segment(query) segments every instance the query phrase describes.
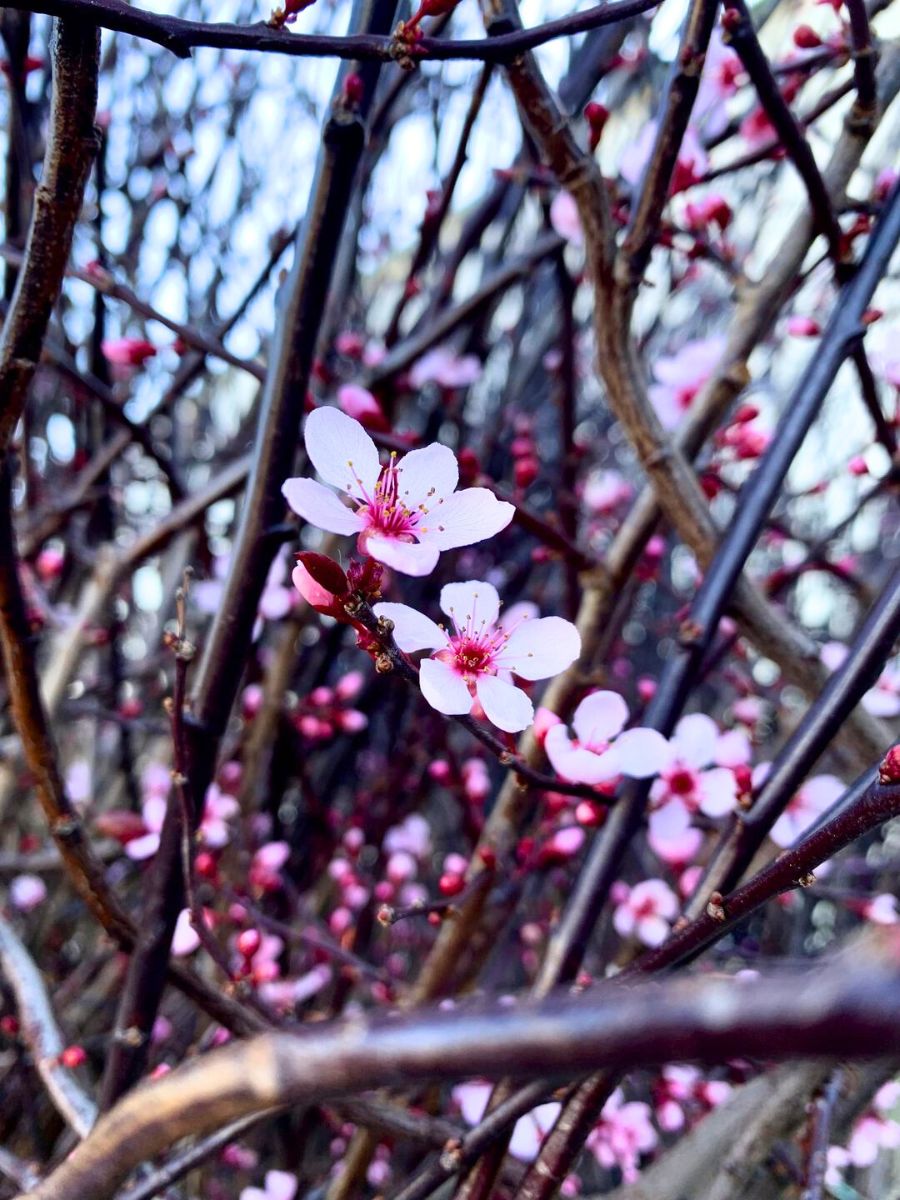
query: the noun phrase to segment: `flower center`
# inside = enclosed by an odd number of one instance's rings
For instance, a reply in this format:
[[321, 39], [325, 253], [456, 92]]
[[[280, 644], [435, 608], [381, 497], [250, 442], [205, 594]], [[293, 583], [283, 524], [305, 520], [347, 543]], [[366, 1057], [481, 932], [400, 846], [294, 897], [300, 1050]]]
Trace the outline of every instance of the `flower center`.
[[419, 521], [428, 511], [423, 505], [417, 510], [410, 509], [399, 499], [399, 474], [392, 457], [391, 464], [382, 468], [372, 498], [366, 497], [367, 501], [359, 510], [367, 524], [366, 533], [379, 535], [400, 541], [411, 542], [416, 540]]
[[678, 768], [669, 775], [668, 780], [669, 787], [672, 792], [678, 795], [683, 796], [689, 795], [694, 791], [695, 783], [693, 773], [685, 768]]
[[493, 631], [489, 634], [474, 636], [465, 632], [450, 638], [450, 644], [456, 668], [464, 676], [496, 672], [495, 657], [503, 641], [503, 636]]

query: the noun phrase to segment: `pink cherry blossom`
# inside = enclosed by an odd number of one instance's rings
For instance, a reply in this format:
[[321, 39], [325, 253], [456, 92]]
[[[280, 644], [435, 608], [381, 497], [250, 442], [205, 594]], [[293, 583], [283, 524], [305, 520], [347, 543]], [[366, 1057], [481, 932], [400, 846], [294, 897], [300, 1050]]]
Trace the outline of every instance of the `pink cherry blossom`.
[[270, 1170], [265, 1174], [264, 1188], [252, 1187], [246, 1187], [240, 1193], [239, 1200], [294, 1200], [298, 1185], [295, 1175], [279, 1170]]
[[409, 373], [409, 382], [413, 388], [418, 389], [432, 382], [446, 389], [465, 388], [476, 382], [481, 377], [482, 369], [479, 359], [473, 355], [459, 355], [447, 346], [442, 346], [429, 351], [415, 362]]
[[734, 810], [738, 796], [738, 788], [732, 768], [749, 759], [749, 744], [744, 736], [731, 734], [721, 735], [714, 721], [706, 715], [697, 713], [681, 718], [670, 742], [672, 758], [651, 787], [651, 799], [654, 809], [650, 817], [650, 830], [654, 838], [664, 842], [681, 835], [690, 824], [692, 816], [698, 812], [713, 818], [722, 816]]
[[591, 784], [605, 782], [622, 775], [638, 778], [649, 778], [663, 769], [672, 757], [669, 744], [662, 735], [652, 729], [636, 728], [622, 732], [628, 719], [628, 708], [621, 696], [611, 691], [598, 691], [584, 698], [575, 710], [572, 722], [576, 737], [572, 739], [563, 724], [554, 725], [547, 731], [544, 744], [547, 755], [556, 772], [569, 781]]
[[862, 904], [861, 911], [864, 917], [875, 924], [886, 925], [892, 925], [900, 922], [897, 897], [890, 893], [881, 893]]
[[699, 88], [692, 111], [692, 120], [702, 125], [705, 137], [715, 137], [726, 128], [728, 122], [727, 101], [737, 93], [737, 79], [742, 71], [740, 60], [736, 53], [725, 45], [720, 29], [716, 29], [711, 37], [705, 57]]
[[603, 1168], [610, 1169], [617, 1167], [621, 1170], [625, 1184], [636, 1181], [641, 1156], [655, 1148], [658, 1143], [658, 1135], [652, 1123], [650, 1106], [642, 1102], [623, 1102], [622, 1092], [617, 1089], [610, 1097], [603, 1109], [600, 1120], [587, 1139], [587, 1146]]
[[175, 925], [171, 947], [172, 954], [176, 957], [185, 957], [193, 953], [200, 946], [200, 939], [191, 922], [191, 915], [189, 909], [185, 909], [180, 912]]
[[[544, 1139], [557, 1119], [561, 1108], [560, 1104], [551, 1102], [539, 1106], [519, 1119], [515, 1124], [509, 1148], [511, 1154], [522, 1161], [531, 1162], [536, 1158]], [[477, 1125], [484, 1116], [493, 1085], [480, 1081], [472, 1081], [455, 1086], [451, 1092], [467, 1125]]]
[[549, 216], [552, 227], [558, 234], [573, 245], [579, 247], [584, 245], [584, 236], [583, 229], [575, 200], [567, 190], [561, 190], [556, 193], [550, 207]]
[[33, 874], [19, 874], [12, 879], [9, 886], [9, 898], [11, 905], [22, 912], [29, 912], [38, 907], [46, 899], [47, 893], [46, 885], [40, 877]]
[[649, 397], [664, 428], [671, 430], [677, 427], [685, 413], [701, 389], [712, 375], [724, 352], [725, 340], [719, 336], [686, 342], [674, 355], [659, 357], [652, 367], [656, 383], [651, 384], [648, 390]]
[[677, 917], [679, 909], [678, 898], [668, 884], [658, 878], [641, 881], [632, 888], [620, 881], [616, 883], [612, 894], [616, 904], [613, 915], [613, 926], [622, 937], [633, 937], [649, 947], [659, 946], [667, 937], [673, 920]]
[[836, 775], [824, 774], [808, 779], [791, 799], [784, 811], [774, 824], [769, 835], [774, 843], [781, 848], [789, 847], [811, 827], [821, 816], [846, 790], [846, 786]]
[[281, 490], [292, 510], [314, 525], [333, 533], [357, 535], [359, 551], [408, 575], [425, 576], [434, 569], [441, 551], [479, 542], [500, 532], [511, 522], [515, 509], [485, 488], [456, 489], [459, 475], [457, 460], [451, 450], [437, 443], [415, 450], [382, 468], [376, 446], [361, 425], [335, 408], [321, 408], [308, 415], [304, 437], [311, 462], [321, 477], [345, 494], [355, 507], [347, 507], [329, 488], [309, 478], [287, 479]]
[[500, 599], [494, 586], [479, 580], [445, 585], [440, 594], [440, 608], [452, 620], [453, 634], [404, 604], [382, 603], [375, 606], [374, 612], [394, 622], [394, 636], [398, 646], [406, 653], [429, 649], [437, 652], [420, 664], [419, 681], [424, 698], [438, 711], [453, 716], [471, 713], [476, 699], [488, 720], [507, 732], [519, 732], [533, 720], [533, 705], [526, 693], [509, 681], [512, 673], [525, 680], [547, 679], [565, 669], [579, 656], [581, 641], [577, 628], [570, 622], [556, 616], [539, 618], [529, 615], [532, 610], [514, 606], [504, 619], [499, 619]]

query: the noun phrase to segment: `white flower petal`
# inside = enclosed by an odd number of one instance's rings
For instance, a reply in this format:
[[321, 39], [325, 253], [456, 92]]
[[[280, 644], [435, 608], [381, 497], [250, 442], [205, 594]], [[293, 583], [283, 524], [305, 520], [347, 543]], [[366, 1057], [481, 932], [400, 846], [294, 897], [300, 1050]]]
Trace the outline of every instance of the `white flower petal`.
[[438, 649], [446, 646], [448, 639], [447, 634], [432, 620], [411, 607], [400, 603], [383, 602], [374, 605], [373, 610], [376, 616], [389, 618], [394, 624], [393, 636], [399, 648], [407, 653], [425, 649]]
[[418, 509], [422, 504], [428, 511], [441, 500], [453, 494], [458, 484], [459, 472], [456, 457], [448, 447], [434, 443], [422, 448], [412, 450], [399, 461], [397, 469], [400, 501], [409, 509]]
[[719, 767], [703, 772], [700, 777], [700, 798], [699, 805], [702, 812], [709, 817], [720, 817], [734, 810], [737, 800], [737, 785], [733, 772], [727, 768]]
[[504, 731], [514, 733], [525, 729], [532, 721], [534, 712], [532, 703], [522, 690], [496, 676], [480, 675], [476, 683], [476, 692], [485, 714], [492, 723]]
[[597, 691], [584, 698], [576, 708], [572, 723], [579, 741], [584, 745], [597, 745], [611, 741], [624, 727], [628, 719], [628, 706], [619, 694], [609, 691]]
[[424, 697], [434, 709], [448, 715], [460, 715], [470, 713], [473, 702], [472, 697], [464, 680], [439, 660], [428, 658], [421, 663], [419, 677], [420, 688]]
[[531, 601], [520, 601], [505, 609], [497, 623], [500, 628], [509, 633], [524, 621], [536, 619], [539, 615], [539, 608]]
[[574, 624], [560, 617], [546, 617], [523, 623], [515, 630], [497, 657], [497, 664], [527, 680], [537, 680], [551, 677], [566, 669], [579, 655], [581, 648], [580, 634]]
[[552, 727], [548, 730], [544, 744], [548, 759], [556, 772], [569, 782], [592, 784], [608, 781], [620, 773], [609, 754], [598, 754], [574, 744], [569, 737], [566, 727], [560, 724]]
[[713, 720], [704, 714], [697, 713], [683, 717], [678, 723], [671, 741], [677, 758], [689, 766], [700, 768], [714, 761], [719, 735], [718, 728]]
[[660, 773], [671, 761], [672, 753], [668, 742], [661, 734], [654, 730], [639, 727], [623, 732], [617, 739], [605, 757], [609, 759], [610, 765], [620, 773], [633, 778], [645, 779]]
[[352, 496], [361, 499], [372, 497], [381, 470], [377, 448], [360, 423], [335, 408], [324, 407], [314, 410], [305, 420], [305, 445], [311, 461], [317, 472], [325, 481]]
[[442, 588], [439, 601], [441, 610], [452, 619], [458, 631], [467, 628], [473, 631], [491, 628], [497, 623], [500, 604], [499, 596], [494, 586], [484, 581], [468, 581], [446, 585]]
[[511, 522], [515, 511], [513, 505], [498, 499], [486, 488], [469, 488], [454, 493], [435, 505], [421, 522], [418, 531], [421, 538], [441, 550], [474, 544], [497, 534]]
[[359, 532], [363, 527], [363, 522], [359, 515], [347, 507], [333, 491], [313, 479], [293, 478], [285, 481], [281, 491], [291, 509], [305, 520], [319, 528], [338, 534], [350, 534]]
[[375, 537], [370, 535], [365, 537], [364, 550], [372, 557], [399, 572], [416, 577], [430, 575], [438, 563], [439, 551], [431, 545], [408, 542], [384, 537]]

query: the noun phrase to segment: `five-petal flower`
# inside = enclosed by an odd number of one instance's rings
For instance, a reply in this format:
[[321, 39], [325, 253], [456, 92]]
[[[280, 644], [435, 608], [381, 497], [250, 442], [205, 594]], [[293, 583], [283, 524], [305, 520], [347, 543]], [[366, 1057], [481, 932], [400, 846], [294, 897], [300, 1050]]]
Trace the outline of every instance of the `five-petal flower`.
[[504, 619], [499, 619], [500, 598], [494, 586], [481, 580], [446, 584], [440, 594], [440, 608], [452, 621], [453, 633], [406, 605], [382, 602], [374, 607], [375, 614], [393, 621], [395, 642], [404, 653], [429, 649], [436, 652], [420, 664], [419, 681], [424, 698], [437, 710], [448, 715], [470, 714], [476, 698], [488, 719], [505, 732], [519, 732], [533, 720], [533, 706], [529, 697], [509, 680], [512, 673], [528, 681], [548, 678], [567, 668], [580, 653], [580, 636], [574, 624], [560, 617], [532, 617], [530, 607], [515, 605]]
[[576, 737], [573, 741], [563, 723], [554, 725], [548, 730], [545, 741], [546, 754], [557, 773], [569, 781], [590, 784], [602, 783], [623, 775], [635, 778], [649, 778], [664, 769], [673, 757], [667, 740], [658, 732], [647, 728], [637, 728], [622, 732], [628, 719], [628, 708], [621, 696], [611, 691], [597, 691], [583, 699], [575, 711], [572, 722]]
[[339, 534], [357, 534], [359, 551], [407, 575], [423, 576], [432, 572], [442, 551], [479, 542], [503, 530], [513, 518], [514, 506], [498, 500], [487, 488], [456, 489], [459, 475], [456, 457], [449, 448], [436, 443], [412, 451], [382, 467], [376, 445], [359, 423], [333, 407], [314, 410], [306, 420], [305, 443], [311, 462], [320, 476], [352, 501], [354, 508], [348, 507], [331, 489], [309, 478], [292, 478], [283, 483], [282, 492], [293, 511], [317, 527]]

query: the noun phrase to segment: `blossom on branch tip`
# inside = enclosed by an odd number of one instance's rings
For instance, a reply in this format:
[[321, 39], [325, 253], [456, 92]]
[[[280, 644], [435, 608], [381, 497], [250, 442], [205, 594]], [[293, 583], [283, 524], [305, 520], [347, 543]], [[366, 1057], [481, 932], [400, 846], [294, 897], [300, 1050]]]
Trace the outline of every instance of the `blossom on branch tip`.
[[281, 491], [293, 511], [315, 526], [337, 534], [357, 534], [359, 551], [407, 575], [421, 576], [432, 573], [441, 551], [477, 543], [498, 533], [510, 523], [514, 514], [513, 505], [498, 500], [487, 488], [469, 488], [457, 492], [458, 464], [452, 450], [437, 443], [412, 451], [382, 467], [375, 444], [359, 423], [332, 407], [314, 410], [306, 420], [305, 444], [317, 474], [350, 499], [354, 507], [347, 507], [331, 489], [309, 478], [291, 478], [284, 483]]
[[453, 633], [406, 605], [386, 602], [374, 606], [375, 615], [392, 620], [394, 637], [399, 648], [408, 653], [427, 649], [436, 652], [420, 664], [419, 680], [422, 693], [431, 706], [448, 716], [469, 714], [477, 701], [488, 720], [506, 732], [520, 732], [533, 720], [533, 704], [526, 694], [509, 680], [512, 674], [526, 680], [544, 680], [566, 669], [580, 654], [581, 640], [577, 628], [567, 620], [555, 616], [538, 618], [532, 605], [515, 605], [499, 619], [500, 599], [494, 586], [480, 580], [445, 585], [440, 594], [440, 608], [451, 620]]
[[652, 786], [650, 796], [654, 808], [649, 821], [652, 838], [657, 844], [681, 840], [696, 812], [715, 819], [728, 814], [736, 807], [739, 791], [734, 769], [747, 763], [750, 757], [750, 745], [744, 734], [734, 731], [721, 735], [713, 719], [697, 712], [680, 720], [670, 741], [673, 756]]
[[621, 775], [637, 778], [648, 778], [660, 772], [671, 760], [672, 754], [666, 739], [655, 730], [640, 727], [623, 732], [629, 714], [627, 706], [621, 696], [611, 691], [598, 691], [584, 698], [576, 709], [572, 721], [576, 738], [571, 738], [565, 725], [555, 724], [547, 731], [544, 743], [547, 756], [558, 774], [571, 782], [593, 784], [610, 781]]
[[622, 937], [633, 937], [649, 947], [660, 946], [668, 935], [672, 921], [677, 917], [679, 909], [678, 898], [668, 884], [659, 879], [650, 879], [637, 883], [633, 888], [621, 881], [613, 885], [612, 897], [616, 904], [613, 916], [613, 926]]

